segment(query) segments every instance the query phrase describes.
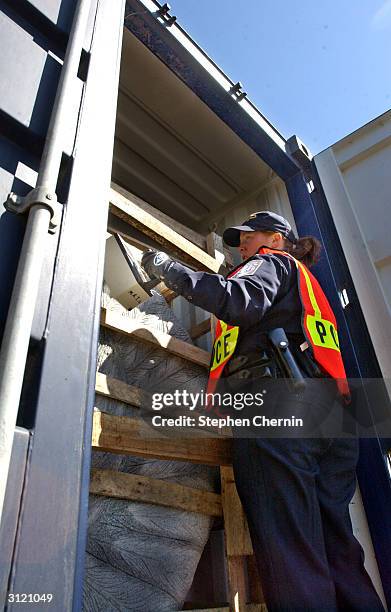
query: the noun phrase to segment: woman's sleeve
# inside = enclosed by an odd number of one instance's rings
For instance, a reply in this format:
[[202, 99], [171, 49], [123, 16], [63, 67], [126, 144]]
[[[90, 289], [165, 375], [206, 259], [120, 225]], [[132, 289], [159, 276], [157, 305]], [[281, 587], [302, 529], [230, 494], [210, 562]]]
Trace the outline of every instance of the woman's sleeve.
[[249, 261], [232, 279], [226, 279], [221, 275], [202, 272], [196, 272], [177, 262], [172, 263], [164, 276], [164, 280], [167, 286], [172, 289], [193, 304], [215, 315], [229, 324], [250, 327], [260, 321], [276, 299], [279, 294], [287, 289], [292, 270], [289, 261], [283, 262], [281, 257], [273, 255], [264, 255]]

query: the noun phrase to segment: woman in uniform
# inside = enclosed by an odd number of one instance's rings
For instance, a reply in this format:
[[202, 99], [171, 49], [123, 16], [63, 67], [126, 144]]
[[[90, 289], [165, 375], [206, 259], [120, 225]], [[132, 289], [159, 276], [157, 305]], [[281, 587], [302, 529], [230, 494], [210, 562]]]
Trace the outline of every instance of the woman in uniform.
[[[242, 433], [235, 437], [233, 463], [236, 484], [247, 518], [268, 612], [332, 612], [337, 610], [364, 612], [382, 611], [383, 607], [363, 564], [363, 550], [353, 535], [348, 506], [356, 487], [355, 471], [358, 458], [358, 442], [354, 436], [345, 436], [331, 426], [331, 435], [320, 434], [323, 421], [333, 405], [341, 413], [349, 408], [349, 390], [339, 347], [335, 316], [318, 282], [309, 269], [319, 257], [320, 243], [313, 237], [297, 238], [286, 219], [268, 211], [254, 213], [240, 226], [227, 228], [222, 236], [226, 243], [239, 249], [242, 261], [226, 278], [220, 275], [193, 271], [160, 252], [148, 251], [143, 256], [142, 265], [151, 278], [161, 278], [168, 287], [218, 318], [208, 389], [233, 388], [242, 380], [255, 392], [266, 387], [273, 397], [265, 397], [264, 412], [295, 415], [311, 421], [311, 426], [293, 437], [281, 433], [262, 436]], [[287, 358], [287, 343], [297, 371]], [[305, 389], [297, 390], [304, 380], [308, 382]], [[270, 385], [270, 376], [274, 379], [275, 385]]]

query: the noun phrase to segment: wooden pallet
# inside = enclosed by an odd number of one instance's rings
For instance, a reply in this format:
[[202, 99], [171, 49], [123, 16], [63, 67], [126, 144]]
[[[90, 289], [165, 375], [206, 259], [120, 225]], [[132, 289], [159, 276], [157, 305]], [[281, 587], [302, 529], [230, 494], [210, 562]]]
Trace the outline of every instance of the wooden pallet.
[[205, 239], [190, 230], [147, 204], [143, 200], [114, 185], [110, 192], [110, 211], [113, 215], [151, 239], [163, 250], [167, 251], [184, 262], [203, 270], [214, 272], [218, 272], [224, 259], [224, 255], [216, 258], [216, 253], [211, 255], [198, 245], [205, 244]]
[[149, 426], [143, 419], [113, 416], [95, 409], [93, 420], [92, 446], [94, 450], [161, 459], [169, 459], [209, 465], [229, 465], [231, 461], [231, 440], [223, 438], [197, 437], [180, 439], [176, 436], [171, 438], [162, 438], [160, 433]]
[[[176, 438], [162, 437], [141, 418], [110, 415], [95, 409], [93, 422], [92, 449], [115, 453], [201, 463], [220, 466], [221, 484], [221, 495], [148, 477], [94, 468], [91, 473], [90, 492], [99, 495], [161, 505], [223, 518], [224, 524], [230, 602], [228, 607], [188, 611], [193, 612], [267, 612], [264, 604], [245, 515], [236, 489], [232, 465], [232, 440], [225, 438]], [[177, 253], [181, 260], [216, 273], [221, 266], [223, 249], [221, 238], [214, 234], [202, 237], [113, 184], [110, 194], [110, 210], [112, 214], [155, 241], [172, 253]], [[209, 353], [163, 333], [155, 331], [102, 308], [101, 315], [101, 325], [146, 343], [150, 343], [171, 354], [199, 365], [208, 369], [210, 358]], [[96, 394], [118, 400], [137, 408], [148, 408], [151, 404], [151, 395], [146, 391], [99, 373], [96, 378]], [[215, 321], [214, 316], [191, 329], [191, 338], [196, 338], [209, 331], [214, 335]]]
[[119, 314], [102, 308], [101, 313], [101, 325], [134, 338], [138, 340], [156, 345], [174, 355], [207, 368], [209, 367], [210, 357], [209, 353], [195, 346], [164, 333], [147, 327], [136, 321], [123, 317]]
[[[263, 607], [247, 607], [247, 583], [253, 596], [262, 602], [262, 594], [253, 560], [253, 552], [246, 519], [236, 489], [231, 462], [231, 440], [222, 438], [190, 439], [165, 439], [152, 437], [150, 429], [142, 419], [113, 416], [96, 410], [94, 414], [92, 446], [95, 450], [140, 456], [193, 462], [220, 466], [221, 480], [221, 495], [147, 477], [116, 472], [109, 470], [93, 469], [91, 473], [90, 493], [148, 503], [152, 503], [213, 516], [223, 516], [231, 610], [237, 611], [250, 610], [263, 610]], [[130, 399], [125, 383], [121, 383], [119, 394], [117, 382], [113, 387], [113, 396], [103, 389], [106, 396], [127, 401]], [[98, 375], [96, 393], [102, 393], [102, 377]], [[134, 394], [141, 407], [145, 391], [140, 395]], [[252, 568], [252, 574], [248, 572], [250, 563]]]

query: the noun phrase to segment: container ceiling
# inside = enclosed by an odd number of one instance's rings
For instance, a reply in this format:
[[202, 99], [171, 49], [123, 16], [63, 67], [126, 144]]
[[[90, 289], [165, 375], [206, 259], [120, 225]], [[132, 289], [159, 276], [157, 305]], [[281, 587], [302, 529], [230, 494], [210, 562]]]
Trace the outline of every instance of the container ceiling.
[[260, 188], [275, 175], [265, 163], [219, 118], [211, 111], [207, 105], [145, 46], [125, 28], [123, 43], [112, 177], [115, 182], [177, 220], [198, 231], [206, 230], [216, 214]]

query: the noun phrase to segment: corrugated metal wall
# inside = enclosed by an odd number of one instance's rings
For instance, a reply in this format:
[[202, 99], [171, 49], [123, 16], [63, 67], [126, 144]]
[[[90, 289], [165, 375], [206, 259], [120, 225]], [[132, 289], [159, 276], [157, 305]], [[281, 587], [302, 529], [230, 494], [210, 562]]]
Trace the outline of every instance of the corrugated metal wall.
[[[391, 228], [390, 205], [391, 127], [391, 112], [388, 112], [343, 139], [316, 156], [314, 160], [339, 236], [360, 303], [384, 378], [390, 393], [391, 359], [390, 353], [391, 339], [390, 310], [391, 306], [391, 249], [390, 242]], [[385, 599], [359, 489], [351, 503], [351, 509], [354, 531], [365, 550], [366, 566], [385, 606]]]
[[390, 193], [391, 142], [391, 110], [340, 141], [315, 157], [316, 166], [333, 216], [371, 337], [384, 378], [389, 381], [391, 377], [391, 327], [390, 323], [391, 297], [391, 236]]

